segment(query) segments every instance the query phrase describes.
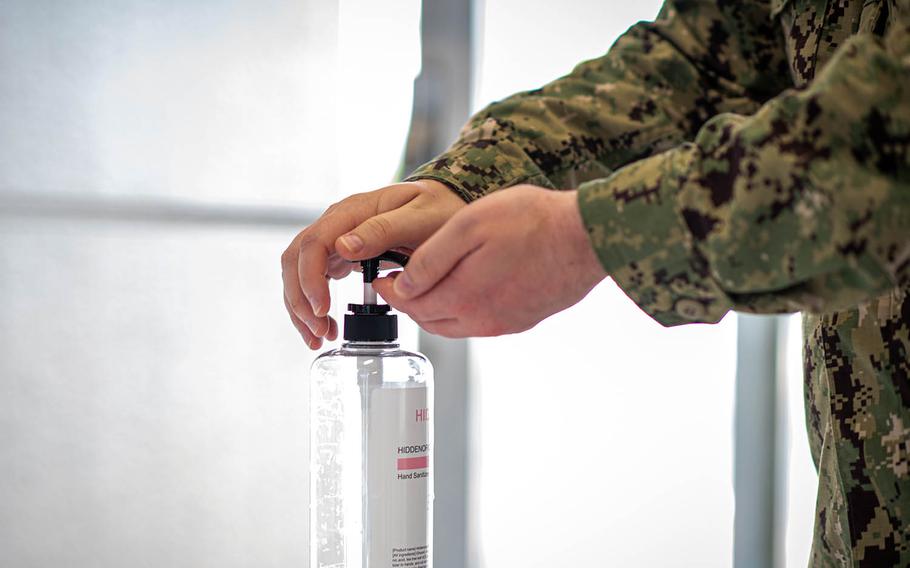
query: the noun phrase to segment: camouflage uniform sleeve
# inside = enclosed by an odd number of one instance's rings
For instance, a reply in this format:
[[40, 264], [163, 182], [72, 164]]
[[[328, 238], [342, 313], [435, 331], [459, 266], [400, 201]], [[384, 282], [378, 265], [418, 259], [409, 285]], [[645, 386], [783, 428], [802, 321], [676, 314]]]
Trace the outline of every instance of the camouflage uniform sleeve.
[[906, 18], [893, 26], [884, 40], [872, 35], [856, 36], [843, 45], [805, 90], [785, 90], [750, 117], [724, 113], [707, 122], [693, 141], [625, 168], [606, 179], [584, 184], [579, 190], [579, 205], [594, 246], [606, 270], [637, 304], [664, 325], [717, 321], [730, 309], [765, 313], [803, 310], [817, 312], [847, 307], [910, 282], [910, 28]]
[[786, 87], [787, 69], [778, 27], [771, 21], [769, 1], [667, 0], [655, 22], [642, 22], [629, 29], [603, 57], [582, 63], [568, 75], [536, 90], [520, 93], [489, 106], [472, 117], [450, 149], [412, 173], [408, 180], [428, 178], [444, 182], [469, 201], [494, 190], [524, 182], [550, 188], [575, 188], [583, 181], [605, 177], [621, 166], [675, 146], [692, 138], [705, 121], [720, 112], [750, 113]]

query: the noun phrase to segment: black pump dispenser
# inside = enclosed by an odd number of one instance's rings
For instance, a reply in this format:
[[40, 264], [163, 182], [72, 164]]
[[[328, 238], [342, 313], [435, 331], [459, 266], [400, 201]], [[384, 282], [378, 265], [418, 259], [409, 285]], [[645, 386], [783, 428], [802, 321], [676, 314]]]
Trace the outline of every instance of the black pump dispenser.
[[344, 321], [344, 339], [348, 341], [391, 342], [398, 338], [397, 318], [396, 314], [390, 314], [391, 306], [377, 304], [375, 298], [375, 292], [372, 292], [372, 283], [378, 276], [381, 260], [389, 261], [405, 267], [410, 257], [393, 251], [388, 251], [376, 257], [360, 261], [363, 276], [364, 288], [364, 302], [360, 304], [352, 303], [348, 305], [349, 314], [345, 314]]

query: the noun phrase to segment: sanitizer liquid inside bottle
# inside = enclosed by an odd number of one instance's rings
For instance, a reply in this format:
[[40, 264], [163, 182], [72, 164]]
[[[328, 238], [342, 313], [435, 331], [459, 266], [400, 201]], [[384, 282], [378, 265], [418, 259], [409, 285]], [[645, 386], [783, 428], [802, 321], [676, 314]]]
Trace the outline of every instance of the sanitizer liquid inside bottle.
[[313, 362], [310, 378], [310, 568], [432, 568], [433, 474], [433, 409], [432, 366], [423, 355], [400, 350], [397, 340], [397, 318], [387, 305], [377, 305], [372, 283], [378, 274], [380, 260], [390, 260], [404, 266], [408, 257], [391, 252], [363, 262], [364, 303], [350, 305], [344, 321], [344, 342], [340, 348], [323, 353]]

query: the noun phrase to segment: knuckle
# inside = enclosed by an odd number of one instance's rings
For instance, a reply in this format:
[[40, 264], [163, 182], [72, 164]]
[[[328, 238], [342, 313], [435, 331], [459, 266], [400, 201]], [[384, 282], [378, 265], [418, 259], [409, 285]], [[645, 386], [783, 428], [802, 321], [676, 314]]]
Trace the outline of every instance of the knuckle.
[[336, 211], [343, 209], [347, 209], [360, 206], [368, 196], [368, 193], [361, 192], [352, 194], [342, 200], [336, 204]]
[[294, 258], [295, 263], [302, 252], [309, 250], [319, 248], [320, 244], [319, 240], [316, 235], [311, 233], [304, 236], [300, 239], [298, 247], [298, 251]]
[[375, 201], [375, 211], [377, 212], [389, 209], [390, 207], [390, 193], [387, 188], [383, 188], [371, 192], [371, 196]]
[[302, 298], [299, 297], [289, 298], [288, 303], [293, 313], [299, 317], [304, 317], [307, 311], [306, 308], [306, 301]]
[[376, 211], [386, 211], [403, 206], [408, 203], [412, 203], [421, 193], [420, 188], [410, 183], [400, 183], [384, 187], [370, 193], [375, 202], [375, 207]]
[[322, 217], [330, 215], [338, 209], [340, 205], [343, 201], [341, 202], [337, 202], [333, 203], [326, 208], [321, 215]]
[[391, 222], [387, 219], [383, 217], [373, 217], [367, 221], [367, 225], [376, 236], [385, 237], [392, 233], [392, 229]]
[[298, 245], [298, 249], [303, 249], [311, 246], [318, 241], [318, 236], [316, 232], [308, 230], [301, 233], [299, 238]]
[[326, 334], [328, 330], [328, 324], [325, 318], [314, 318], [308, 322], [312, 329], [314, 334], [318, 336], [322, 336]]
[[362, 192], [358, 192], [349, 195], [330, 205], [326, 211], [327, 213], [332, 212], [336, 212], [356, 204], [363, 200], [365, 194]]
[[354, 193], [350, 195], [331, 205], [329, 209], [332, 210], [336, 210], [350, 204], [354, 202], [358, 199], [359, 194]]
[[293, 244], [285, 250], [281, 255], [280, 261], [283, 270], [292, 270], [296, 266], [299, 255], [299, 249], [297, 244]]

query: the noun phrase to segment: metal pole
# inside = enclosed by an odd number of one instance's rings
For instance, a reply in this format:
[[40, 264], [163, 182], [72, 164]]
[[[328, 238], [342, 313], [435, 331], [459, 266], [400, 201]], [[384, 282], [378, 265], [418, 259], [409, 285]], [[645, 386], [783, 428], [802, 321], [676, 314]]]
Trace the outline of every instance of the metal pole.
[[[415, 82], [414, 103], [405, 159], [405, 171], [409, 172], [446, 148], [454, 139], [469, 115], [472, 96], [473, 0], [423, 0], [421, 24], [422, 70]], [[469, 442], [468, 438], [469, 402], [468, 345], [465, 340], [449, 340], [431, 335], [421, 330], [419, 337], [420, 350], [433, 362], [435, 373], [435, 461], [434, 566], [438, 568], [464, 568], [468, 563], [468, 502]]]
[[780, 544], [778, 512], [781, 495], [778, 471], [777, 383], [780, 347], [779, 334], [780, 318], [775, 316], [759, 316], [740, 314], [738, 319], [737, 361], [734, 420], [734, 482], [735, 504], [734, 535], [734, 568], [763, 568], [780, 565]]

